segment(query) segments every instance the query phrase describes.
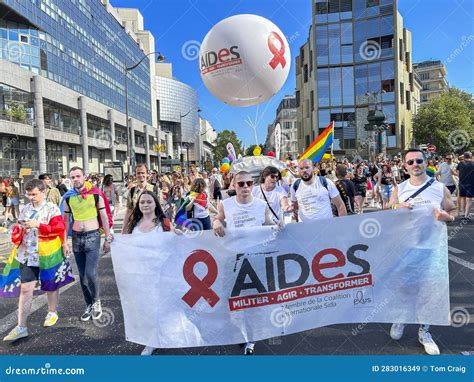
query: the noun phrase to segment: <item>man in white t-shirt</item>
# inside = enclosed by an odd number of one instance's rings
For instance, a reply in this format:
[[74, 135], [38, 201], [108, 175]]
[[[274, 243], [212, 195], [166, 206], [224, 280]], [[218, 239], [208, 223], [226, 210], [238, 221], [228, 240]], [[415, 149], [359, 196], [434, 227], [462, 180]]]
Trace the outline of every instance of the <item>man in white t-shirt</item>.
[[[412, 208], [416, 206], [430, 205], [434, 207], [434, 219], [445, 222], [454, 222], [456, 215], [456, 208], [451, 199], [451, 195], [448, 189], [441, 183], [429, 177], [426, 173], [427, 162], [422, 151], [417, 149], [409, 149], [405, 155], [405, 164], [409, 174], [410, 178], [398, 185], [396, 192], [392, 194], [389, 205], [392, 209], [403, 208]], [[440, 352], [429, 331], [430, 325], [420, 325], [418, 333], [419, 342], [424, 346], [426, 352], [431, 355], [439, 355]], [[394, 323], [391, 328], [390, 333], [391, 338], [398, 341], [403, 336], [406, 323]]]
[[294, 211], [297, 212], [299, 221], [308, 221], [331, 218], [333, 217], [331, 202], [335, 205], [338, 211], [338, 216], [342, 216], [347, 215], [346, 207], [335, 185], [331, 180], [318, 176], [314, 176], [314, 167], [312, 161], [308, 159], [304, 159], [298, 163], [298, 169], [301, 179], [294, 182], [290, 190], [291, 194], [291, 200], [293, 203]]
[[[236, 195], [226, 199], [218, 206], [218, 214], [213, 222], [212, 227], [216, 235], [222, 237], [225, 235], [225, 228], [231, 229], [251, 227], [266, 225], [273, 225], [269, 209], [267, 205], [263, 200], [253, 197], [252, 193], [253, 181], [251, 174], [245, 171], [241, 171], [235, 175], [234, 180]], [[254, 343], [250, 342], [245, 345], [244, 355], [253, 355], [254, 351]]]
[[452, 195], [456, 188], [453, 176], [455, 173], [456, 165], [452, 161], [452, 155], [448, 154], [445, 158], [445, 162], [440, 163], [439, 170], [436, 172], [436, 176], [439, 176], [439, 181], [445, 185]]

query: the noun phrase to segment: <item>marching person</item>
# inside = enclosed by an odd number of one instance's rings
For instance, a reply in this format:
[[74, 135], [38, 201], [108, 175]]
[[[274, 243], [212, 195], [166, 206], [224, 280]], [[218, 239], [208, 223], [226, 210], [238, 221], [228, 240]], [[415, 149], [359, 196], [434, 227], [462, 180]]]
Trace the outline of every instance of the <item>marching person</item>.
[[39, 180], [43, 181], [44, 185], [45, 183], [46, 191], [45, 196], [47, 201], [53, 203], [58, 206], [60, 206], [59, 205], [61, 201], [61, 194], [58, 188], [54, 187], [52, 179], [50, 174], [40, 174], [39, 176]]
[[[112, 238], [110, 231], [112, 217], [109, 204], [106, 197], [98, 188], [86, 183], [84, 170], [79, 167], [72, 167], [69, 173], [74, 188], [64, 195], [61, 207], [64, 212], [64, 218], [67, 236], [72, 220], [72, 248], [78, 269], [83, 294], [87, 307], [81, 317], [81, 321], [96, 320], [100, 318], [102, 314], [101, 302], [99, 296], [98, 269], [100, 254], [100, 244], [101, 238], [100, 231], [101, 225], [105, 233], [105, 241], [103, 247], [104, 252], [109, 252]], [[64, 239], [63, 250], [67, 257], [71, 253], [66, 239]]]
[[[177, 234], [181, 234], [181, 232], [174, 229], [169, 220], [165, 215], [156, 195], [152, 191], [145, 190], [139, 195], [136, 206], [132, 212], [128, 224], [125, 228], [125, 234], [140, 235], [154, 231], [163, 232], [173, 231]], [[147, 345], [142, 351], [141, 355], [146, 356], [151, 355], [156, 348]]]
[[[456, 208], [451, 199], [451, 193], [443, 184], [437, 181], [426, 173], [427, 162], [422, 151], [417, 149], [409, 149], [405, 155], [405, 164], [411, 178], [401, 183], [392, 195], [389, 205], [392, 209], [403, 208], [412, 208], [417, 205], [425, 205], [430, 204], [435, 207], [434, 214], [434, 218], [440, 221], [451, 222], [455, 220], [456, 214]], [[418, 333], [418, 340], [423, 345], [426, 352], [431, 355], [439, 355], [440, 352], [429, 331], [429, 325], [420, 325]], [[406, 324], [402, 323], [394, 323], [391, 328], [390, 333], [391, 338], [398, 341], [403, 335]]]
[[272, 215], [273, 220], [276, 222], [280, 221], [283, 217], [283, 212], [290, 212], [293, 210], [288, 200], [288, 194], [283, 187], [277, 185], [278, 181], [282, 179], [280, 171], [276, 167], [268, 166], [262, 172], [260, 176], [260, 182], [259, 186], [253, 187], [252, 194], [255, 198], [263, 200], [268, 206]]
[[298, 164], [298, 171], [301, 178], [295, 181], [290, 189], [291, 195], [291, 199], [295, 213], [300, 221], [309, 221], [330, 218], [334, 217], [331, 203], [337, 208], [338, 216], [342, 216], [347, 215], [346, 207], [334, 183], [330, 180], [323, 177], [314, 175], [314, 167], [312, 161], [308, 159], [303, 159]]
[[12, 233], [12, 241], [15, 247], [0, 279], [0, 295], [6, 297], [12, 297], [19, 294], [18, 315], [18, 325], [2, 340], [7, 341], [14, 341], [28, 336], [27, 321], [31, 308], [33, 296], [36, 284], [40, 282], [41, 290], [47, 292], [48, 310], [43, 326], [48, 327], [55, 325], [58, 319], [57, 309], [59, 294], [59, 288], [74, 281], [71, 268], [68, 261], [63, 258], [62, 245], [64, 235], [65, 225], [58, 206], [45, 199], [45, 185], [41, 180], [33, 179], [25, 184], [26, 194], [30, 202], [22, 210], [19, 217], [19, 225], [16, 225]]
[[[213, 232], [220, 237], [224, 237], [226, 229], [244, 228], [275, 224], [272, 220], [268, 205], [263, 200], [255, 198], [252, 193], [254, 183], [250, 174], [245, 171], [240, 171], [235, 175], [234, 180], [236, 195], [223, 200], [218, 209], [218, 213], [212, 224]], [[245, 344], [244, 355], [253, 355], [255, 342], [249, 342]]]
[[161, 204], [162, 202], [161, 197], [159, 194], [159, 188], [148, 182], [148, 169], [147, 165], [143, 163], [138, 163], [135, 169], [135, 176], [137, 180], [137, 185], [132, 187], [131, 188], [127, 198], [127, 207], [123, 221], [122, 234], [128, 223], [131, 215], [141, 193], [145, 191], [145, 190], [156, 193]]

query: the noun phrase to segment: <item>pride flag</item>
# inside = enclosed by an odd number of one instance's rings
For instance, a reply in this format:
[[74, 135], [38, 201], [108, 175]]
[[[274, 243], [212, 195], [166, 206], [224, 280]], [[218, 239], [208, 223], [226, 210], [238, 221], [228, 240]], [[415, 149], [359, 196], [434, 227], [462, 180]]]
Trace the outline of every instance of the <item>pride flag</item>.
[[315, 140], [306, 150], [300, 157], [299, 160], [305, 159], [309, 159], [315, 162], [320, 162], [324, 153], [327, 149], [333, 142], [334, 129], [334, 122], [331, 122], [328, 126]]
[[[65, 227], [61, 214], [52, 218], [48, 225], [42, 224], [38, 230], [38, 243], [39, 265], [40, 270], [39, 281], [36, 286], [34, 293], [39, 294], [50, 291], [54, 291], [74, 281], [72, 270], [69, 260], [63, 257], [62, 246], [63, 241], [62, 237]], [[20, 278], [20, 264], [16, 258], [18, 247], [21, 243], [22, 238], [19, 237], [8, 259], [0, 279], [0, 297], [15, 297], [19, 296], [21, 283]]]

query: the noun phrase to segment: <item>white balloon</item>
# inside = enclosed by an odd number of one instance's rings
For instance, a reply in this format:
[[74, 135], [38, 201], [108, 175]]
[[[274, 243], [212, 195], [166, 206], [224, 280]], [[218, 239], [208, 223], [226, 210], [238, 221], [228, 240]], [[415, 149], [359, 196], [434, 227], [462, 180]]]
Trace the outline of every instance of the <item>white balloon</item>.
[[199, 54], [199, 61], [201, 76], [205, 85], [214, 96], [227, 104], [240, 107], [256, 105], [269, 99], [279, 91], [287, 79], [290, 70], [291, 62], [290, 48], [286, 37], [276, 25], [267, 19], [256, 15], [245, 14], [229, 17], [219, 22], [210, 30], [202, 42]]

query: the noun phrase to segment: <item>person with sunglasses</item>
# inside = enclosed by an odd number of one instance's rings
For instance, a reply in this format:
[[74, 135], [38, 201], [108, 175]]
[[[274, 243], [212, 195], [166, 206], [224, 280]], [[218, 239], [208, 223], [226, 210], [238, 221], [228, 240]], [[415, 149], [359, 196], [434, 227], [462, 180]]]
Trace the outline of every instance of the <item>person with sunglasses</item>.
[[280, 221], [282, 218], [283, 212], [291, 212], [293, 207], [289, 205], [288, 198], [288, 194], [284, 189], [284, 188], [278, 185], [278, 181], [281, 180], [281, 175], [278, 169], [272, 166], [267, 166], [262, 172], [260, 176], [260, 185], [257, 187], [253, 187], [252, 193], [255, 198], [260, 199], [266, 202], [274, 219], [275, 222]]
[[[427, 163], [423, 151], [416, 149], [409, 149], [405, 155], [405, 164], [411, 178], [403, 182], [397, 187], [393, 193], [388, 206], [394, 209], [401, 208], [408, 208], [412, 209], [416, 206], [431, 205], [435, 207], [434, 214], [434, 218], [439, 221], [450, 222], [454, 221], [456, 216], [456, 208], [451, 199], [451, 193], [443, 184], [430, 177], [426, 172]], [[418, 336], [419, 342], [423, 345], [426, 352], [431, 355], [438, 355], [440, 352], [429, 331], [429, 325], [420, 325]], [[394, 323], [391, 328], [390, 333], [391, 338], [398, 341], [403, 335], [406, 324], [402, 323]]]
[[[268, 205], [263, 200], [253, 197], [252, 190], [254, 183], [251, 174], [245, 171], [240, 171], [234, 177], [234, 183], [236, 195], [223, 200], [218, 208], [218, 212], [212, 224], [212, 227], [216, 236], [223, 237], [225, 234], [225, 229], [247, 228], [265, 225], [274, 225]], [[253, 355], [255, 343], [249, 342], [245, 344], [244, 355]]]

